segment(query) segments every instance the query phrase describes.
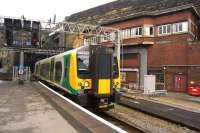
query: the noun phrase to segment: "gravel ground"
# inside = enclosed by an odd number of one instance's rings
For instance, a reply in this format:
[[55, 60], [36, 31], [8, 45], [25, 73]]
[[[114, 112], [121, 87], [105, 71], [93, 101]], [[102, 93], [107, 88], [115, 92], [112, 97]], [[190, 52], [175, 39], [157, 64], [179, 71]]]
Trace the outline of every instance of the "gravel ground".
[[183, 127], [179, 125], [163, 120], [154, 117], [140, 112], [120, 105], [116, 105], [114, 109], [108, 111], [108, 114], [112, 115], [112, 116], [128, 123], [140, 129], [141, 129], [146, 132], [155, 133], [198, 133], [198, 132], [191, 130], [186, 127]]

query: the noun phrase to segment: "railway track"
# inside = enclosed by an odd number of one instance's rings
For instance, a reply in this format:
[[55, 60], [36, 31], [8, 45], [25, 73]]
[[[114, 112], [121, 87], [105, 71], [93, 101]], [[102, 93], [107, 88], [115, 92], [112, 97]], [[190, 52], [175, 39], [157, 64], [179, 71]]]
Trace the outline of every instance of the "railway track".
[[[130, 122], [128, 122], [123, 119], [119, 119], [116, 117], [114, 117], [118, 115], [114, 114], [109, 111], [100, 111], [94, 110], [89, 108], [88, 110], [89, 110], [95, 114], [106, 120], [111, 123], [121, 128], [130, 133], [141, 133], [145, 132], [143, 131], [139, 128], [137, 127], [133, 127], [135, 126], [128, 123]], [[43, 83], [55, 91], [64, 96], [68, 98], [70, 98], [66, 95], [64, 94], [66, 93], [61, 90], [57, 89], [57, 88], [50, 85], [44, 82]]]
[[[145, 122], [149, 123], [148, 126], [143, 125], [142, 127], [143, 127], [150, 132], [161, 132], [158, 130], [154, 130], [154, 124], [158, 129], [160, 128], [165, 129], [166, 132], [175, 132], [180, 133], [178, 132], [185, 133], [191, 132], [189, 133], [195, 133], [199, 132], [198, 129], [192, 127], [184, 124], [181, 123], [183, 122], [178, 122], [178, 120], [170, 119], [165, 116], [164, 118], [161, 114], [161, 116], [158, 114], [154, 112], [151, 113], [151, 107], [152, 109], [156, 108], [153, 106], [149, 106], [149, 111], [148, 108], [142, 108], [143, 106], [141, 102], [136, 99], [130, 97], [124, 96], [122, 95], [120, 99], [119, 106], [123, 107], [129, 110], [136, 111], [134, 112], [139, 112], [144, 116], [146, 116], [149, 120]], [[135, 109], [134, 106], [130, 106], [130, 105], [125, 103], [127, 103], [127, 100], [129, 104], [130, 103], [137, 105]], [[162, 108], [160, 108], [160, 112], [162, 115]], [[169, 110], [173, 108], [165, 108]], [[159, 122], [161, 124], [156, 124]], [[138, 105], [139, 108], [137, 108]], [[143, 117], [140, 118], [143, 119]]]
[[[140, 133], [144, 132], [151, 133], [158, 133], [162, 132], [167, 133], [189, 133], [187, 132], [193, 133], [197, 133], [194, 131], [168, 121], [157, 118], [148, 114], [142, 113], [142, 112], [129, 107], [127, 107], [124, 105], [116, 104], [114, 109], [111, 109], [108, 111], [101, 112], [89, 109], [88, 110], [92, 111], [92, 112], [109, 122], [131, 133]], [[68, 98], [63, 92], [55, 88], [53, 88], [53, 90]]]
[[102, 112], [96, 113], [97, 115], [113, 124], [121, 128], [130, 133], [144, 133], [144, 131], [143, 131], [139, 128], [134, 125], [130, 124], [129, 122], [124, 120], [125, 119], [120, 119], [117, 117], [118, 115], [114, 113], [112, 113], [108, 111], [106, 112]]

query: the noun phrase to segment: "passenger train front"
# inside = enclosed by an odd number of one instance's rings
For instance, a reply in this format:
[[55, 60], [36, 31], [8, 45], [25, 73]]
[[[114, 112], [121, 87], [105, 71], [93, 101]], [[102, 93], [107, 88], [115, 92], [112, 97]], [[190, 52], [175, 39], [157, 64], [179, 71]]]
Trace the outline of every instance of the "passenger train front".
[[83, 106], [88, 106], [98, 108], [110, 108], [114, 106], [114, 103], [119, 96], [120, 82], [120, 76], [119, 63], [117, 57], [114, 57], [113, 50], [107, 47], [99, 45], [91, 45], [89, 46], [84, 46], [77, 49], [71, 50], [55, 56], [36, 62], [35, 69], [35, 76], [40, 79], [45, 81], [63, 90], [67, 93], [71, 95], [76, 102]]

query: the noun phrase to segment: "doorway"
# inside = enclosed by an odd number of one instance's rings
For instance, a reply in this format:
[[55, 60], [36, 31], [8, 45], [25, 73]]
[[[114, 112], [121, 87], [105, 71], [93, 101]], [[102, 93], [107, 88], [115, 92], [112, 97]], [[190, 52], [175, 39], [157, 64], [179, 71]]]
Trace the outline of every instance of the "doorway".
[[184, 75], [175, 75], [174, 80], [174, 88], [176, 92], [186, 92], [186, 76]]

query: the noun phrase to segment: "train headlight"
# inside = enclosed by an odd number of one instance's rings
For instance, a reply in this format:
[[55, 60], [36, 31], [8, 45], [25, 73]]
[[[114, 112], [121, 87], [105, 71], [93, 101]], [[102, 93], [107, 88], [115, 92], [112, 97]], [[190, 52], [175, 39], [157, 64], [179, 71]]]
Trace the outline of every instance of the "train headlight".
[[85, 81], [84, 84], [85, 87], [89, 87], [89, 82], [87, 81]]

